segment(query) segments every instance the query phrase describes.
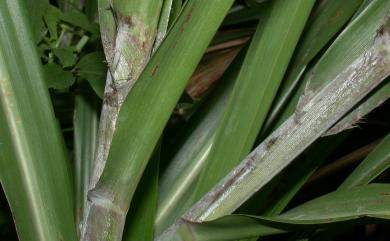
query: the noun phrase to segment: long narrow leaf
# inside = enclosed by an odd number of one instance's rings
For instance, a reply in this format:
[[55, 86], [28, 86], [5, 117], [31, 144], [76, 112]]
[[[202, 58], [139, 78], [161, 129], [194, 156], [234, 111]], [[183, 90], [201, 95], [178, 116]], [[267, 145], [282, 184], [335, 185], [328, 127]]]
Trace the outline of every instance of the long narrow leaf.
[[259, 197], [255, 198], [255, 196], [251, 201], [256, 208], [259, 209], [262, 216], [272, 216], [280, 214], [286, 207], [295, 195], [302, 187], [307, 180], [335, 150], [346, 138], [347, 135], [342, 135], [338, 136], [334, 136], [320, 139], [311, 146], [295, 161], [281, 173], [280, 177], [273, 180], [266, 187], [265, 194], [263, 189], [258, 192]]
[[157, 29], [157, 33], [153, 48], [153, 52], [155, 52], [158, 48], [165, 37], [168, 31], [169, 23], [172, 10], [172, 8], [173, 0], [163, 0], [163, 2], [161, 12]]
[[288, 64], [308, 16], [315, 1], [291, 1], [277, 0], [269, 3], [263, 10], [264, 14], [261, 19], [257, 30], [253, 38], [239, 74], [235, 86], [223, 117], [219, 123], [215, 142], [206, 161], [194, 192], [194, 203], [231, 170], [250, 150], [266, 116]]
[[54, 115], [46, 85], [43, 76], [40, 60], [37, 54], [35, 43], [30, 27], [27, 9], [22, 0], [8, 0], [0, 2], [0, 127], [0, 179], [12, 211], [20, 241], [30, 241], [76, 240], [76, 229], [73, 208], [74, 198], [71, 189], [69, 169], [65, 148], [57, 122]]
[[47, 0], [39, 0], [35, 1], [25, 1], [30, 12], [29, 17], [31, 22], [34, 23], [32, 27], [32, 33], [34, 36], [34, 40], [37, 44], [40, 41], [44, 34], [45, 29], [44, 26], [43, 16], [45, 12], [49, 6], [49, 1]]
[[81, 87], [87, 90], [82, 93], [78, 94], [75, 98], [74, 125], [74, 139], [75, 161], [75, 179], [76, 201], [76, 211], [77, 219], [79, 222], [84, 210], [84, 205], [89, 189], [89, 185], [96, 144], [99, 117], [98, 116], [98, 98], [92, 91], [90, 87], [85, 84]]
[[364, 223], [383, 222], [390, 220], [390, 213], [388, 209], [390, 202], [390, 195], [387, 194], [390, 187], [390, 184], [372, 184], [370, 185], [343, 191], [337, 191], [318, 198], [303, 204], [279, 216], [271, 218], [249, 216], [237, 215], [230, 215], [213, 221], [202, 223], [192, 223], [184, 220], [175, 237], [171, 239], [176, 241], [180, 240], [185, 241], [195, 240], [210, 241], [225, 241], [258, 236], [264, 236], [288, 232], [303, 230], [308, 230], [345, 225], [355, 225]]
[[211, 94], [211, 98], [207, 99], [197, 112], [191, 119], [182, 141], [180, 148], [175, 154], [166, 170], [162, 174], [160, 181], [159, 197], [159, 201], [155, 227], [158, 234], [170, 225], [186, 211], [193, 204], [188, 201], [191, 196], [196, 180], [199, 176], [205, 161], [215, 140], [215, 128], [218, 122], [221, 118], [226, 107], [226, 103], [231, 93], [245, 54], [244, 50], [231, 65], [222, 78], [221, 82]]
[[130, 207], [128, 217], [123, 236], [123, 241], [130, 241], [134, 240], [143, 241], [152, 241], [154, 237], [154, 224], [157, 208], [158, 185], [160, 156], [160, 146], [158, 145], [154, 154], [148, 164], [138, 186]]
[[388, 168], [390, 167], [390, 134], [388, 134], [381, 142], [361, 163], [348, 177], [342, 184], [338, 189], [345, 189], [361, 185], [367, 184]]
[[[390, 135], [388, 134], [382, 141], [361, 163], [348, 177], [339, 187], [338, 190], [346, 190], [350, 189], [367, 184], [380, 174], [390, 166], [389, 150], [390, 140]], [[309, 236], [315, 231], [309, 232], [306, 231], [299, 234], [299, 239], [303, 236]], [[335, 235], [341, 231], [336, 229], [332, 232], [327, 234], [331, 235]]]

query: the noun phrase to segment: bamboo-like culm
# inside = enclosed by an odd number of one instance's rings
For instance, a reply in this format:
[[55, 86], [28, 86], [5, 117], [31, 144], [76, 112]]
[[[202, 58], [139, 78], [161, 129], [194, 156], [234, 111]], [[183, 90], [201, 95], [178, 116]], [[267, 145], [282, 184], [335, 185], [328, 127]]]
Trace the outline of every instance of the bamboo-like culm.
[[[325, 132], [359, 101], [383, 81], [390, 73], [390, 20], [386, 17], [384, 23], [378, 30], [374, 43], [349, 66], [336, 76], [331, 82], [315, 93], [307, 89], [301, 99], [294, 114], [280, 127], [275, 131], [260, 145], [252, 152], [233, 170], [187, 212], [182, 218], [195, 222], [201, 222], [217, 218], [231, 213], [250, 197], [254, 193], [270, 181], [273, 177], [287, 166], [298, 155]], [[159, 240], [181, 240], [180, 234], [176, 232], [182, 221], [180, 220], [157, 239]]]
[[101, 36], [108, 66], [108, 71], [107, 76], [98, 136], [98, 140], [90, 188], [95, 186], [103, 170], [105, 165], [116, 124], [117, 117], [121, 106], [125, 98], [149, 60], [157, 32], [157, 27], [161, 8], [162, 0], [155, 1], [149, 0], [123, 1], [125, 0], [99, 0], [99, 18], [101, 29]]
[[[101, 36], [108, 66], [108, 70], [99, 127], [95, 157], [92, 167], [92, 172], [89, 186], [89, 190], [93, 189], [98, 181], [104, 169], [116, 125], [118, 115], [122, 104], [124, 100], [146, 65], [149, 61], [157, 33], [157, 28], [162, 4], [163, 0], [136, 0], [132, 1], [116, 0], [99, 0], [99, 19], [101, 30]], [[86, 233], [86, 218], [89, 208], [89, 202], [85, 199], [85, 204], [84, 217], [79, 225], [82, 239], [91, 240], [107, 240], [99, 233]], [[123, 227], [117, 227], [121, 230]]]
[[[84, 219], [81, 226], [81, 241], [120, 241], [126, 216], [136, 187], [170, 116], [185, 87], [186, 83], [195, 69], [207, 47], [234, 0], [189, 0], [163, 42], [143, 71], [137, 83], [127, 97], [122, 92], [116, 100], [121, 106], [119, 117], [114, 121], [108, 114], [106, 122], [116, 124], [110, 131], [116, 129], [111, 144], [104, 142], [106, 151], [109, 147], [109, 154], [107, 160], [102, 162], [101, 168], [93, 181], [89, 192]], [[119, 45], [110, 45], [111, 41], [117, 34], [106, 28], [107, 32], [101, 31], [109, 66], [112, 58], [116, 64], [116, 52], [112, 50]], [[105, 15], [101, 13], [101, 21], [117, 21], [110, 14]], [[110, 65], [109, 78], [121, 81], [122, 78], [116, 78], [121, 73], [113, 74]], [[108, 105], [115, 110], [120, 107]], [[118, 61], [128, 67], [127, 62]], [[106, 133], [101, 133], [103, 141]], [[101, 12], [109, 8], [100, 8]], [[108, 133], [110, 138], [114, 133]], [[102, 160], [106, 159], [102, 154]]]

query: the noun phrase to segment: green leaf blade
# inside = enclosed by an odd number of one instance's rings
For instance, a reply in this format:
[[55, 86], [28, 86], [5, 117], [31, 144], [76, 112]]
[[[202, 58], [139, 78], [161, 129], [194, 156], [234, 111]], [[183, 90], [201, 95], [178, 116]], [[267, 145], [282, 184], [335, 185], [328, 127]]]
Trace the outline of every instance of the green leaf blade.
[[72, 241], [76, 241], [76, 230], [73, 212], [73, 197], [71, 189], [69, 169], [64, 145], [59, 128], [52, 109], [48, 91], [44, 82], [40, 61], [37, 53], [34, 39], [28, 27], [27, 10], [22, 1], [1, 1], [0, 6], [0, 119], [2, 128], [0, 128], [1, 145], [0, 152], [0, 179], [12, 211], [20, 241], [50, 241], [59, 239]]
[[390, 167], [390, 134], [389, 133], [381, 142], [361, 163], [348, 177], [342, 184], [338, 189], [346, 189], [358, 186], [367, 184], [388, 168]]
[[74, 134], [74, 157], [75, 161], [74, 165], [75, 175], [76, 216], [78, 223], [82, 217], [84, 210], [84, 205], [89, 189], [89, 185], [93, 161], [95, 153], [95, 149], [99, 119], [98, 113], [98, 97], [93, 92], [86, 82], [81, 83], [82, 92], [75, 96], [75, 106], [73, 118]]
[[160, 145], [159, 143], [147, 166], [138, 186], [131, 205], [125, 227], [123, 241], [130, 241], [134, 240], [145, 241], [152, 241], [154, 237], [154, 224], [157, 208], [158, 185], [160, 157]]
[[159, 234], [185, 212], [191, 205], [189, 201], [197, 179], [208, 156], [211, 148], [215, 140], [215, 135], [217, 123], [221, 119], [226, 106], [226, 102], [231, 94], [234, 84], [244, 58], [245, 52], [244, 50], [236, 59], [228, 69], [225, 74], [220, 85], [212, 92], [210, 97], [199, 109], [189, 122], [188, 130], [184, 134], [184, 139], [179, 149], [172, 158], [169, 165], [162, 174], [159, 184], [159, 201], [158, 210], [156, 218], [156, 233]]
[[281, 215], [272, 218], [240, 215], [229, 215], [216, 220], [203, 223], [193, 223], [186, 221], [181, 226], [171, 240], [179, 240], [183, 241], [196, 240], [224, 241], [241, 239], [259, 236], [265, 236], [282, 233], [331, 227], [343, 225], [355, 225], [368, 223], [387, 222], [390, 220], [390, 214], [388, 208], [390, 204], [390, 196], [386, 194], [390, 188], [390, 184], [372, 184], [349, 190], [337, 191], [323, 196], [303, 204]]
[[292, 1], [287, 3], [283, 1], [273, 1], [263, 9], [264, 13], [247, 53], [225, 112], [223, 118], [219, 123], [215, 141], [198, 182], [193, 201], [195, 202], [223, 177], [249, 152], [264, 121], [283, 76], [308, 16], [315, 1]]

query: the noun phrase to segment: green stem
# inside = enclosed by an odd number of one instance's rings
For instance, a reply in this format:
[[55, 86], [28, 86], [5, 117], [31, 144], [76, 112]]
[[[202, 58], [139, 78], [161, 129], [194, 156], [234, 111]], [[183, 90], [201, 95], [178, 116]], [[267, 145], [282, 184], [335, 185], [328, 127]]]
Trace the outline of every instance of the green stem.
[[[184, 89], [187, 82], [197, 65], [226, 13], [232, 4], [233, 0], [189, 0], [179, 18], [173, 26], [170, 32], [143, 72], [139, 80], [122, 105], [116, 128], [104, 170], [96, 186], [89, 193], [88, 207], [83, 225], [81, 241], [114, 240], [121, 240], [124, 218], [128, 211], [130, 203], [137, 185], [167, 122], [172, 111]], [[110, 57], [110, 48], [105, 51]]]
[[106, 83], [99, 129], [97, 149], [94, 163], [93, 174], [91, 181], [91, 189], [95, 186], [100, 177], [105, 165], [114, 132], [116, 128], [116, 123], [120, 108], [124, 100], [145, 66], [149, 60], [156, 34], [159, 14], [161, 8], [162, 0], [154, 1], [137, 0], [131, 2], [122, 0], [116, 1], [112, 6], [109, 0], [100, 0], [99, 5], [102, 39], [108, 65], [109, 68]]
[[[149, 60], [156, 35], [162, 0], [154, 1], [136, 0], [131, 2], [123, 0], [112, 1], [106, 0], [99, 0], [99, 18], [101, 29], [102, 40], [108, 66], [108, 71], [98, 134], [95, 158], [92, 167], [92, 172], [89, 189], [93, 189], [104, 170], [113, 135], [115, 131], [119, 111], [125, 98]], [[123, 228], [124, 220], [124, 214], [117, 215], [117, 209], [106, 206], [107, 202], [102, 202], [99, 198], [95, 197], [91, 193], [91, 200], [85, 200], [85, 210], [84, 217], [81, 221], [81, 235], [83, 240], [105, 240], [120, 239]], [[114, 227], [103, 227], [105, 220], [102, 219], [96, 220], [87, 219], [90, 211], [96, 215], [109, 216], [116, 215], [118, 224], [114, 224], [116, 221], [108, 222], [115, 226], [115, 232], [107, 232]], [[92, 200], [93, 205], [89, 206]]]

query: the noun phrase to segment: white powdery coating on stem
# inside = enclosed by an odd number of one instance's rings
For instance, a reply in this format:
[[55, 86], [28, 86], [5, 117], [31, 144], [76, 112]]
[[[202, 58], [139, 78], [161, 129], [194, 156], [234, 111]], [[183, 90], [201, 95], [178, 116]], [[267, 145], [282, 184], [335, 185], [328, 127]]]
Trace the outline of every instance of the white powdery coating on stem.
[[[324, 136], [334, 135], [348, 129], [355, 128], [364, 117], [368, 114], [374, 109], [378, 107], [386, 101], [390, 97], [389, 86], [390, 88], [389, 81], [387, 81], [386, 85], [383, 86], [369, 98], [365, 102], [361, 104], [355, 109], [338, 122], [323, 135]], [[377, 39], [378, 42], [384, 41], [385, 35], [389, 36], [389, 32], [383, 30], [384, 37]], [[382, 42], [384, 51], [389, 51], [390, 46], [389, 46]], [[386, 20], [389, 18], [387, 16]]]
[[[109, 69], [107, 74], [105, 90], [98, 134], [97, 145], [93, 166], [93, 170], [89, 187], [89, 195], [93, 191], [101, 176], [105, 167], [115, 130], [120, 109], [126, 97], [146, 65], [149, 60], [155, 34], [149, 33], [146, 25], [134, 17], [128, 18], [123, 18], [118, 20], [117, 32], [115, 42], [112, 46], [107, 42], [107, 46], [114, 48], [106, 52]], [[82, 240], [87, 241], [91, 241], [91, 230], [97, 229], [92, 224], [96, 218], [96, 213], [99, 209], [102, 212], [106, 211], [110, 214], [116, 213], [109, 209], [113, 206], [102, 206], [102, 200], [96, 198], [86, 201], [82, 220], [79, 224]], [[123, 220], [116, 220], [119, 228], [124, 222], [124, 217]], [[103, 230], [95, 230], [97, 233], [106, 231]], [[124, 216], [127, 211], [121, 210]], [[106, 204], [110, 202], [105, 200]], [[118, 215], [113, 216], [118, 218]]]
[[231, 213], [253, 194], [268, 182], [297, 156], [319, 137], [351, 108], [390, 74], [389, 53], [390, 39], [387, 32], [377, 39], [377, 43], [361, 56], [350, 66], [319, 92], [291, 117], [277, 130], [258, 147], [226, 177], [191, 209], [183, 218], [196, 222], [200, 222], [216, 218]]
[[111, 200], [104, 196], [100, 196], [95, 192], [90, 192], [88, 195], [88, 202], [86, 214], [85, 219], [85, 223], [82, 225], [81, 230], [80, 241], [105, 241], [107, 240], [118, 241], [122, 240], [122, 233], [125, 223], [126, 216], [126, 212], [123, 210]]
[[117, 33], [115, 43], [115, 47], [112, 58], [109, 62], [109, 69], [107, 76], [104, 98], [100, 121], [98, 140], [93, 172], [90, 185], [90, 190], [95, 187], [103, 171], [108, 156], [109, 150], [115, 130], [118, 116], [121, 107], [126, 97], [141, 73], [149, 59], [152, 45], [152, 39], [149, 39], [148, 33], [143, 24], [138, 21], [133, 17], [131, 25], [124, 22], [120, 22], [117, 28]]

